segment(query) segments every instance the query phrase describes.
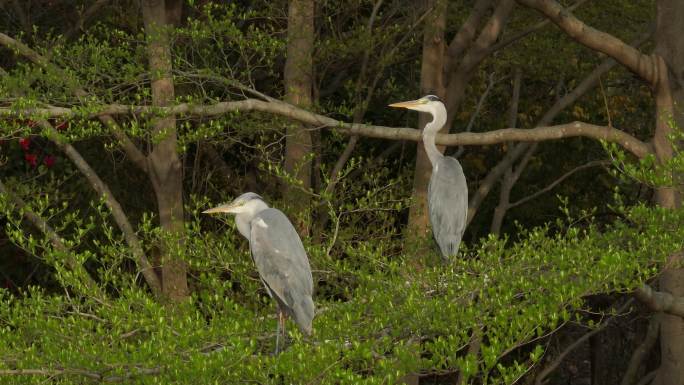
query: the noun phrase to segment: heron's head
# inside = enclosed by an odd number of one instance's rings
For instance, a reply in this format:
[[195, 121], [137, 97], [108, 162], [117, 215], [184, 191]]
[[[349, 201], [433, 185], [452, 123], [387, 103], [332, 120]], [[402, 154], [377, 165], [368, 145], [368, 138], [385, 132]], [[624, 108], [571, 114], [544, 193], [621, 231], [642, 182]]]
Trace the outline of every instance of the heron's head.
[[444, 106], [440, 98], [434, 95], [428, 95], [416, 100], [414, 100], [395, 103], [389, 105], [390, 107], [399, 108], [403, 108], [429, 113], [436, 115], [437, 109], [444, 109]]
[[216, 207], [203, 211], [204, 214], [226, 213], [235, 214], [239, 214], [259, 211], [264, 208], [268, 207], [261, 196], [252, 192], [248, 192], [241, 195], [229, 203], [226, 203]]

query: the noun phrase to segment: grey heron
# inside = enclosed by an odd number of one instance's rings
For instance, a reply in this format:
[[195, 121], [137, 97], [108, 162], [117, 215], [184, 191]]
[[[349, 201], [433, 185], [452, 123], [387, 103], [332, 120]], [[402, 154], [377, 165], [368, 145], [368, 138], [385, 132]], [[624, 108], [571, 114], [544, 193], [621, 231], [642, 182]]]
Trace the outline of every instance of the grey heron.
[[466, 180], [463, 170], [459, 162], [455, 158], [443, 155], [437, 148], [435, 142], [438, 131], [443, 127], [447, 120], [446, 108], [440, 99], [434, 95], [428, 95], [419, 99], [391, 104], [390, 107], [410, 109], [430, 114], [434, 119], [425, 125], [422, 135], [423, 144], [432, 166], [432, 173], [428, 188], [428, 207], [430, 221], [434, 237], [440, 249], [442, 255], [445, 259], [457, 253], [467, 222], [468, 200], [468, 192]]
[[293, 319], [301, 331], [307, 335], [311, 334], [314, 314], [313, 291], [313, 279], [308, 259], [300, 237], [284, 213], [277, 209], [269, 207], [258, 194], [247, 192], [228, 203], [203, 211], [204, 214], [225, 213], [235, 214], [235, 219], [238, 230], [249, 242], [251, 254], [261, 279], [269, 295], [276, 300], [278, 322], [276, 338], [276, 355], [279, 351], [279, 340], [281, 332], [285, 337], [285, 321], [287, 314]]

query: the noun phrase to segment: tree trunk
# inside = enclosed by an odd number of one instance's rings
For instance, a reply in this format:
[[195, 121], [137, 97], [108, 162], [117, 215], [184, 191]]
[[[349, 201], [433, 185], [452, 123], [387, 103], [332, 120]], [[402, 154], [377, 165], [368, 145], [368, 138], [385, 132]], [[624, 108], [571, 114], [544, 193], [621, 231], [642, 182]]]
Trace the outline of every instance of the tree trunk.
[[[182, 166], [177, 150], [177, 141], [175, 120], [173, 116], [154, 119], [152, 123], [152, 139], [155, 143], [148, 157], [148, 172], [157, 200], [160, 226], [170, 236], [171, 242], [182, 242], [184, 223], [182, 176]], [[174, 85], [171, 72], [172, 66], [170, 43], [168, 33], [172, 20], [167, 19], [167, 3], [163, 0], [144, 0], [142, 6], [146, 34], [148, 41], [147, 53], [151, 75], [152, 105], [157, 106], [168, 106], [174, 103]], [[178, 302], [188, 297], [187, 276], [187, 266], [177, 255], [180, 245], [167, 244], [162, 246], [161, 276], [163, 294], [170, 302]], [[174, 1], [171, 14], [175, 15], [179, 14], [179, 2]]]
[[[426, 20], [423, 41], [420, 90], [421, 96], [428, 94], [433, 94], [445, 98], [445, 84], [443, 76], [444, 70], [446, 45], [444, 39], [444, 33], [446, 24], [447, 2], [443, 0], [426, 0], [425, 5], [428, 9], [432, 9], [431, 15]], [[409, 213], [409, 227], [408, 231], [409, 237], [417, 237], [417, 239], [431, 238], [428, 215], [427, 200], [427, 191], [432, 169], [431, 164], [424, 149], [423, 142], [418, 142], [412, 194], [413, 203]], [[425, 114], [419, 114], [419, 126], [421, 130], [431, 121], [431, 117]], [[445, 132], [448, 126], [446, 125], [440, 132]], [[443, 152], [443, 146], [437, 146]]]
[[[314, 36], [314, 0], [289, 0], [287, 56], [284, 73], [284, 77], [286, 90], [285, 101], [303, 108], [308, 108], [312, 104], [313, 67], [312, 63]], [[307, 189], [311, 186], [311, 162], [305, 158], [312, 152], [312, 139], [306, 125], [299, 123], [291, 123], [287, 129], [285, 159], [284, 163], [285, 169], [289, 174], [294, 175], [302, 188]], [[297, 214], [296, 225], [302, 236], [309, 235], [307, 226], [309, 214], [309, 196], [300, 189], [290, 186], [286, 191], [286, 200], [293, 211]]]
[[[684, 3], [679, 0], [659, 0], [657, 4], [657, 20], [655, 56], [658, 68], [658, 82], [656, 86], [656, 130], [653, 142], [658, 159], [662, 162], [672, 157], [673, 149], [666, 136], [673, 130], [668, 123], [673, 118], [679, 129], [684, 129], [684, 116], [680, 108], [674, 107], [684, 105], [684, 72], [684, 39], [681, 39], [681, 32], [684, 28]], [[661, 326], [661, 365], [657, 378], [661, 385], [680, 385], [684, 383], [684, 319], [671, 315], [663, 315]], [[684, 297], [684, 269], [671, 267], [663, 272], [660, 281], [660, 289], [677, 297]], [[671, 188], [657, 189], [656, 198], [658, 205], [669, 208], [678, 208], [680, 204], [676, 191]], [[668, 262], [668, 266], [682, 266], [682, 253], [675, 253]]]

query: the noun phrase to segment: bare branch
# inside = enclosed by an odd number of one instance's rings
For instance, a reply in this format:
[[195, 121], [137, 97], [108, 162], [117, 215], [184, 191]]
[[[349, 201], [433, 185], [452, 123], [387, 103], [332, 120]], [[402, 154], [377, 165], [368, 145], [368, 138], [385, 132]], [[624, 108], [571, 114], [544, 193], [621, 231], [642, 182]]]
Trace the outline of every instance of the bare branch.
[[[585, 334], [576, 340], [562, 351], [557, 358], [544, 368], [535, 379], [535, 385], [542, 385], [544, 379], [550, 375], [560, 365], [567, 355], [580, 346], [587, 340], [594, 335], [604, 330], [617, 316], [617, 315], [607, 320], [596, 328]], [[628, 309], [633, 304], [633, 299], [629, 299], [626, 303], [621, 306], [615, 313], [619, 315]]]
[[658, 80], [657, 66], [652, 56], [643, 54], [635, 48], [612, 35], [590, 27], [578, 19], [570, 12], [555, 1], [551, 0], [516, 0], [518, 3], [537, 10], [547, 17], [573, 39], [593, 50], [606, 54], [654, 86]]
[[[520, 156], [523, 156], [532, 144], [530, 143], [521, 142], [516, 144], [496, 166], [490, 170], [486, 177], [481, 182], [477, 190], [473, 193], [469, 202], [468, 217], [468, 221], [471, 221], [479, 207], [500, 177], [504, 175], [509, 166], [513, 164]], [[610, 70], [617, 63], [612, 59], [609, 58], [605, 60], [586, 77], [575, 89], [558, 100], [543, 116], [535, 125], [540, 126], [549, 125], [561, 111], [572, 104], [585, 93], [596, 85], [601, 75]], [[652, 33], [652, 28], [648, 31], [637, 38], [634, 44], [638, 46], [648, 40]], [[642, 143], [648, 151], [644, 154], [652, 153], [654, 151], [651, 144]], [[637, 157], [641, 156], [633, 152]]]
[[[449, 55], [449, 65], [452, 66], [473, 41], [478, 27], [482, 18], [491, 5], [494, 0], [477, 0], [473, 7], [472, 11], [450, 43], [447, 50], [447, 54]], [[447, 72], [449, 72], [450, 68], [447, 68]]]
[[[546, 18], [529, 28], [516, 34], [489, 47], [487, 54], [488, 55], [494, 52], [505, 48], [523, 38], [543, 28], [550, 23], [550, 19]], [[585, 3], [590, 0], [579, 0], [571, 6], [567, 8], [569, 11], [573, 11]]]
[[495, 9], [490, 19], [485, 26], [471, 48], [463, 59], [460, 66], [462, 71], [466, 73], [470, 72], [483, 60], [487, 57], [489, 47], [493, 45], [503, 29], [515, 4], [515, 0], [502, 0]]
[[544, 188], [534, 193], [508, 205], [508, 209], [516, 207], [530, 201], [551, 190], [566, 179], [575, 173], [582, 170], [593, 167], [600, 166], [604, 166], [610, 164], [610, 162], [606, 160], [599, 160], [595, 161], [592, 161], [574, 168], [566, 173]]
[[[508, 165], [500, 185], [499, 203], [495, 209], [492, 218], [492, 222], [490, 226], [490, 233], [498, 235], [500, 231], [509, 204], [511, 191], [528, 159], [535, 150], [536, 146], [532, 146], [531, 150], [528, 150], [524, 157], [518, 172], [514, 173], [512, 163]], [[522, 79], [522, 70], [516, 67], [513, 83], [513, 89], [510, 108], [509, 106], [508, 126], [513, 127], [517, 127], [517, 118], [519, 107], [520, 91]], [[511, 147], [507, 147], [509, 151]]]
[[[483, 106], [486, 99], [493, 87], [496, 83], [494, 76], [494, 72], [492, 72], [489, 77], [487, 86], [485, 90], [480, 97], [476, 106], [470, 118], [466, 127], [462, 132], [471, 132], [473, 126]], [[458, 150], [454, 155], [454, 157], [459, 158], [465, 150], [463, 146], [459, 146]], [[508, 125], [511, 127], [515, 127], [515, 125]]]
[[662, 312], [677, 316], [684, 317], [684, 298], [676, 297], [669, 293], [657, 291], [653, 290], [649, 285], [644, 284], [641, 288], [637, 289], [634, 294], [636, 298], [646, 305], [652, 310], [658, 312]]

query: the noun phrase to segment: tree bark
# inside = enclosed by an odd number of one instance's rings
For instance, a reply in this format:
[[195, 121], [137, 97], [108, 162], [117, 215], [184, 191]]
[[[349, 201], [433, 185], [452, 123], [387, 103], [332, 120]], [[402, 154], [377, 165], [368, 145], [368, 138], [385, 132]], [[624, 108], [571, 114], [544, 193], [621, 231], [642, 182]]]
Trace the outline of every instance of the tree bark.
[[[684, 128], [684, 115], [680, 107], [684, 102], [684, 90], [682, 90], [684, 61], [684, 41], [681, 37], [681, 32], [684, 27], [684, 3], [678, 0], [658, 0], [657, 5], [657, 18], [655, 55], [657, 60], [657, 68], [658, 80], [655, 91], [656, 103], [656, 129], [653, 142], [657, 158], [663, 163], [672, 157], [673, 153], [672, 143], [667, 138], [674, 128], [669, 123], [672, 118], [680, 130]], [[661, 366], [657, 377], [661, 385], [681, 385], [684, 381], [684, 319], [679, 316], [664, 314], [661, 321]], [[660, 278], [660, 289], [676, 297], [684, 297], [684, 269], [681, 268], [684, 257], [684, 253], [676, 253], [669, 257], [667, 267]], [[656, 191], [656, 200], [659, 205], [672, 209], [679, 208], [681, 203], [674, 188], [661, 188]]]
[[[285, 100], [289, 103], [305, 109], [312, 104], [313, 70], [314, 18], [314, 0], [290, 0], [288, 15], [287, 56], [284, 73], [285, 87]], [[286, 147], [284, 165], [286, 171], [295, 177], [302, 188], [307, 189], [311, 187], [311, 162], [305, 158], [312, 152], [312, 137], [305, 124], [299, 122], [295, 122], [287, 126]], [[309, 234], [308, 228], [309, 206], [310, 197], [300, 189], [286, 186], [286, 201], [297, 215], [295, 224], [303, 237]]]
[[[162, 245], [162, 255], [161, 273], [163, 294], [170, 302], [178, 302], [188, 297], [186, 264], [178, 256], [178, 251], [182, 246], [184, 227], [183, 192], [182, 179], [182, 166], [177, 149], [175, 116], [169, 115], [152, 120], [152, 134], [153, 148], [148, 157], [148, 172], [157, 200], [160, 226], [169, 236], [169, 243]], [[173, 21], [167, 18], [167, 3], [163, 0], [144, 0], [142, 6], [146, 37], [148, 41], [147, 51], [151, 75], [152, 105], [161, 107], [172, 105], [175, 99], [173, 78], [171, 73], [172, 65], [169, 31]], [[181, 244], [170, 244], [177, 241]]]
[[[444, 34], [446, 25], [447, 2], [443, 0], [425, 0], [425, 8], [433, 10], [426, 20], [423, 41], [421, 70], [420, 95], [433, 94], [444, 99], [446, 90], [443, 76], [445, 63], [445, 53], [446, 47]], [[432, 170], [432, 166], [427, 156], [422, 142], [418, 142], [417, 147], [416, 163], [413, 182], [412, 203], [409, 214], [408, 230], [409, 238], [414, 237], [418, 239], [431, 238], [430, 234], [427, 204], [427, 189]], [[419, 114], [419, 127], [421, 131], [433, 118], [424, 114]], [[447, 128], [446, 124], [441, 132], [445, 132]], [[444, 147], [440, 145], [439, 150], [443, 151]]]

